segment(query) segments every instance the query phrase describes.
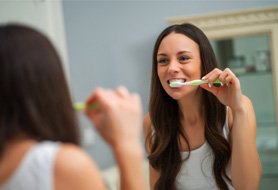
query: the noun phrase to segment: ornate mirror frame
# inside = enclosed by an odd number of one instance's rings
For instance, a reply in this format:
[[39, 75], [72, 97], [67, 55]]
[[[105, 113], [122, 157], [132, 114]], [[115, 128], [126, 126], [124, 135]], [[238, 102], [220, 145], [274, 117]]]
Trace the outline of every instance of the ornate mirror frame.
[[256, 8], [237, 11], [223, 12], [203, 15], [193, 16], [186, 16], [172, 17], [167, 19], [168, 24], [179, 24], [188, 22], [193, 24], [197, 26], [203, 30], [210, 40], [222, 39], [225, 38], [239, 36], [265, 33], [269, 34], [271, 41], [270, 45], [271, 51], [271, 62], [273, 81], [273, 86], [275, 106], [276, 113], [275, 116], [278, 121], [278, 81], [278, 61], [278, 6], [272, 6], [270, 7]]

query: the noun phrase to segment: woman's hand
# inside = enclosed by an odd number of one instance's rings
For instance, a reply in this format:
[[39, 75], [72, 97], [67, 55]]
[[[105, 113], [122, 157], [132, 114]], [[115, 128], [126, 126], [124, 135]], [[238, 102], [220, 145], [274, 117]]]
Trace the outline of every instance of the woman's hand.
[[[87, 104], [97, 104], [99, 109], [87, 109], [86, 112], [87, 115], [103, 138], [112, 148], [120, 173], [120, 189], [125, 190], [138, 190], [145, 189], [146, 183], [144, 173], [144, 152], [140, 141], [140, 137], [143, 123], [143, 114], [141, 102], [138, 94], [130, 93], [128, 91], [125, 87], [120, 87], [115, 91], [100, 88], [95, 90], [91, 97], [87, 100]], [[133, 177], [135, 173], [137, 177]]]
[[[251, 102], [248, 97], [242, 95], [240, 85], [239, 79], [235, 75], [230, 69], [226, 69], [222, 71], [218, 69], [215, 69], [209, 73], [204, 78], [211, 82], [218, 78], [222, 81], [223, 85], [222, 87], [216, 87], [210, 84], [211, 88], [207, 84], [201, 87], [211, 92], [224, 104], [230, 107], [232, 111], [232, 117], [230, 117], [231, 130], [230, 134], [231, 152], [231, 177], [232, 183], [235, 189], [258, 189], [260, 183], [261, 175], [261, 164], [258, 153], [256, 145], [256, 119], [254, 110]], [[248, 158], [252, 158], [251, 160]]]
[[[201, 85], [202, 88], [212, 93], [218, 98], [220, 102], [227, 106], [228, 106], [233, 110], [241, 109], [243, 105], [242, 94], [239, 80], [232, 71], [228, 68], [227, 68], [223, 71], [217, 68], [216, 68], [202, 78], [209, 81], [209, 84], [205, 84]], [[212, 85], [212, 82], [216, 80], [217, 78], [221, 81], [223, 85], [219, 87]]]
[[88, 98], [87, 103], [88, 105], [93, 104], [98, 104], [99, 109], [87, 109], [86, 114], [103, 138], [113, 147], [131, 144], [135, 141], [139, 143], [142, 126], [143, 115], [141, 102], [138, 94], [133, 93], [129, 93], [125, 87], [120, 87], [115, 91], [108, 89], [104, 89], [100, 88], [96, 89], [92, 95]]

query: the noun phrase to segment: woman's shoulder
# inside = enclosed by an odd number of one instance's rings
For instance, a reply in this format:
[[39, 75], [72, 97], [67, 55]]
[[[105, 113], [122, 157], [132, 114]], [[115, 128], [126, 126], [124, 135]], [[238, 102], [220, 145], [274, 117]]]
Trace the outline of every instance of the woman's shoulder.
[[150, 115], [151, 114], [147, 113], [144, 118], [144, 133], [145, 137], [149, 134], [150, 130], [152, 130], [151, 122]]
[[247, 107], [249, 110], [250, 108], [253, 109], [253, 105], [252, 102], [248, 96], [244, 95], [243, 96], [243, 102]]
[[[86, 166], [86, 165], [91, 163], [92, 161], [87, 153], [78, 146], [73, 144], [67, 143], [61, 145], [56, 157], [56, 163], [62, 163], [62, 164], [57, 166], [59, 166], [59, 169], [77, 169], [77, 170], [81, 167]], [[66, 165], [70, 166], [65, 168], [62, 167]]]
[[151, 142], [151, 136], [153, 129], [151, 119], [149, 113], [147, 113], [144, 118], [144, 131], [145, 143], [147, 152], [150, 152]]
[[[246, 108], [248, 113], [254, 115], [254, 111], [252, 102], [248, 96], [244, 95], [242, 95], [242, 99], [243, 103]], [[233, 115], [232, 111], [230, 107], [227, 107], [228, 115], [228, 125], [230, 129], [232, 128], [233, 124]]]
[[55, 179], [55, 185], [56, 189], [93, 189], [97, 187], [97, 189], [104, 189], [104, 184], [102, 180], [100, 172], [95, 162], [91, 158], [83, 149], [76, 145], [70, 144], [62, 144], [56, 156], [55, 165], [54, 175]]

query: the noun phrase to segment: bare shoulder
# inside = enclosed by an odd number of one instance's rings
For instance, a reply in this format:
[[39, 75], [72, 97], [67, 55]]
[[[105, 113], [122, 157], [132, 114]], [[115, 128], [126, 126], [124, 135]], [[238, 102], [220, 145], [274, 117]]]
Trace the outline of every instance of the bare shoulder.
[[151, 142], [151, 136], [152, 124], [149, 113], [147, 113], [144, 118], [144, 131], [145, 143], [147, 152], [150, 152]]
[[149, 133], [151, 129], [151, 121], [149, 113], [147, 113], [144, 118], [144, 134], [146, 138]]
[[[253, 109], [253, 105], [252, 102], [249, 97], [248, 97], [244, 95], [243, 96], [243, 101], [244, 103], [247, 107], [249, 109]], [[247, 110], [249, 111], [251, 110]]]
[[[255, 114], [252, 102], [249, 97], [248, 97], [244, 95], [242, 97], [243, 103], [245, 106], [247, 110], [248, 115], [249, 123], [251, 123], [252, 127], [253, 126], [257, 125], [255, 123], [256, 121]], [[233, 114], [230, 108], [228, 106], [228, 118], [229, 128], [232, 128], [233, 124]]]
[[73, 189], [105, 189], [100, 172], [97, 167], [97, 166], [87, 153], [79, 147], [75, 145], [69, 144], [63, 144], [57, 154], [55, 162], [54, 176], [55, 182], [55, 189], [59, 190], [64, 189], [70, 190]]
[[247, 108], [248, 118], [250, 126], [254, 126], [252, 127], [256, 128], [256, 118], [255, 113], [252, 102], [247, 96], [243, 96], [243, 100], [246, 107]]

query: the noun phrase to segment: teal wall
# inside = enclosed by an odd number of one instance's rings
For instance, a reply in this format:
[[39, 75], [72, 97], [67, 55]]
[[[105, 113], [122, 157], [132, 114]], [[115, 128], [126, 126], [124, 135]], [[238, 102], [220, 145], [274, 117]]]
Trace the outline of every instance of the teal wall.
[[[147, 111], [152, 55], [152, 49], [157, 36], [167, 25], [166, 18], [174, 16], [184, 16], [211, 13], [219, 11], [225, 11], [267, 6], [274, 5], [278, 5], [278, 1], [258, 0], [213, 0], [184, 0], [176, 1], [172, 0], [132, 1], [92, 1], [79, 1], [65, 0], [63, 3], [65, 24], [67, 39], [70, 69], [71, 87], [75, 100], [84, 100], [96, 86], [110, 87], [114, 88], [119, 85], [125, 85], [132, 91], [136, 91], [141, 95], [145, 112]], [[101, 168], [105, 168], [111, 166], [114, 162], [113, 156], [105, 143], [100, 139], [98, 135], [92, 132], [87, 120], [80, 115], [81, 126], [85, 133], [84, 146], [94, 158]]]

